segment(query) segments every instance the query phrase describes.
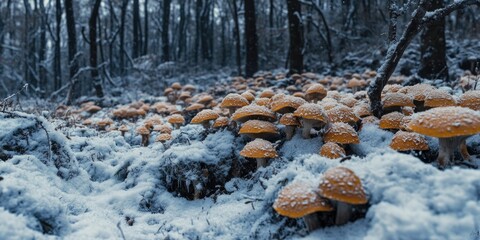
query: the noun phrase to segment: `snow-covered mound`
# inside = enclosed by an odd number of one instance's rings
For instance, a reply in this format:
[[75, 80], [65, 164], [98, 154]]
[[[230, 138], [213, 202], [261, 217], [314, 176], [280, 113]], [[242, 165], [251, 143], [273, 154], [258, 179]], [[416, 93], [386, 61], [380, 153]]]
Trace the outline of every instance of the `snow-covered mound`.
[[[166, 143], [152, 143], [148, 148], [129, 144], [137, 142], [113, 133], [83, 136], [77, 135], [64, 138], [50, 123], [31, 115], [1, 113], [0, 136], [3, 154], [0, 163], [0, 216], [4, 223], [0, 225], [0, 238], [17, 239], [123, 239], [200, 239], [473, 239], [480, 229], [480, 170], [455, 167], [442, 171], [411, 156], [384, 149], [393, 135], [372, 126], [365, 127], [359, 134], [363, 144], [351, 146], [353, 151], [365, 153], [365, 157], [354, 157], [341, 163], [318, 155], [321, 144], [321, 138], [302, 139], [299, 132], [291, 141], [284, 142], [279, 150], [281, 158], [272, 159], [269, 166], [237, 177], [229, 173], [232, 162], [247, 142], [226, 129], [208, 134], [199, 126], [186, 126], [173, 132], [174, 139]], [[338, 227], [326, 227], [307, 234], [303, 221], [280, 216], [273, 210], [272, 205], [282, 187], [293, 181], [307, 181], [317, 186], [325, 170], [340, 165], [352, 169], [361, 179], [369, 198], [369, 205], [365, 217]], [[215, 176], [225, 181], [224, 186], [217, 186], [202, 199], [189, 200], [170, 191], [167, 179], [185, 177], [192, 182], [205, 173], [197, 170], [217, 164]], [[61, 150], [52, 147], [50, 156], [48, 138], [53, 146], [56, 141]], [[178, 168], [175, 172], [165, 171], [169, 168]], [[237, 158], [240, 162], [245, 164], [245, 159]]]

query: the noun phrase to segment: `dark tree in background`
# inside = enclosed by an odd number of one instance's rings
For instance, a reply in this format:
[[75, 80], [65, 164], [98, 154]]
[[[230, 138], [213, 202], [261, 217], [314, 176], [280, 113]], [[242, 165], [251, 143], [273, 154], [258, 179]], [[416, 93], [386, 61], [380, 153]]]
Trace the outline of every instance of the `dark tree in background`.
[[91, 14], [89, 21], [89, 32], [90, 54], [90, 59], [91, 75], [95, 91], [97, 97], [103, 97], [103, 90], [101, 82], [101, 78], [99, 74], [98, 63], [97, 54], [98, 56], [97, 47], [97, 21], [101, 0], [95, 0], [94, 6], [93, 6]]
[[245, 0], [244, 5], [245, 3], [245, 36], [246, 52], [246, 56], [245, 73], [246, 77], [251, 77], [254, 73], [258, 71], [258, 53], [256, 25], [256, 21], [255, 2], [254, 0]]
[[301, 6], [299, 0], [287, 0], [288, 18], [289, 40], [290, 38], [289, 51], [289, 61], [289, 74], [300, 73], [303, 71], [303, 49], [304, 45], [303, 40], [303, 27], [301, 13]]
[[162, 28], [162, 62], [166, 62], [170, 60], [169, 49], [169, 29], [170, 9], [170, 0], [163, 0], [163, 7]]
[[142, 49], [141, 43], [142, 41], [141, 30], [140, 11], [139, 0], [133, 0], [133, 33], [132, 54], [132, 58], [136, 58], [139, 57]]
[[[445, 17], [443, 17], [438, 19], [436, 23], [425, 27], [421, 34], [420, 50], [421, 54], [420, 67], [418, 74], [420, 77], [428, 79], [439, 79], [448, 80], [449, 76], [448, 72], [448, 68], [446, 60], [446, 50], [445, 27]], [[426, 11], [432, 11], [444, 7], [444, 0], [430, 0], [426, 7]]]
[[77, 47], [76, 28], [75, 17], [73, 8], [73, 4], [72, 0], [65, 0], [64, 3], [66, 16], [66, 20], [68, 40], [68, 52], [69, 66], [70, 88], [66, 100], [66, 104], [69, 105], [73, 102], [72, 101], [79, 97], [80, 93], [80, 87], [78, 83], [78, 78], [77, 73], [79, 69], [77, 55]]
[[124, 75], [125, 71], [125, 53], [126, 55], [125, 40], [126, 16], [128, 4], [129, 0], [123, 0], [122, 2], [121, 11], [121, 15], [120, 22], [121, 20], [119, 32], [120, 38], [120, 47], [119, 45], [120, 51], [120, 58], [119, 56], [120, 62], [120, 67], [121, 75]]

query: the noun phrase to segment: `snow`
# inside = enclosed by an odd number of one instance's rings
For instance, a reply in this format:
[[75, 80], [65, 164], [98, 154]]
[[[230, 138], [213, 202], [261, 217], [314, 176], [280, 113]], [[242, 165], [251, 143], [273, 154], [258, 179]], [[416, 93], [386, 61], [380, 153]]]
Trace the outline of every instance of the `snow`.
[[[322, 138], [302, 139], [299, 133], [279, 147], [279, 157], [271, 161], [270, 165], [243, 176], [232, 177], [227, 174], [232, 160], [246, 144], [244, 139], [227, 130], [207, 133], [201, 126], [187, 125], [172, 132], [172, 140], [164, 144], [152, 143], [147, 147], [141, 147], [128, 136], [124, 139], [117, 133], [104, 133], [72, 134], [67, 138], [41, 117], [23, 114], [10, 118], [2, 112], [0, 124], [0, 141], [7, 156], [0, 164], [0, 217], [4, 221], [0, 226], [0, 236], [17, 239], [121, 239], [123, 233], [126, 239], [371, 239], [471, 239], [480, 226], [480, 170], [455, 167], [442, 171], [411, 156], [387, 150], [393, 134], [374, 125], [365, 125], [359, 133], [361, 143], [350, 147], [359, 155], [341, 163], [318, 155], [322, 142]], [[317, 187], [325, 171], [337, 166], [343, 166], [353, 170], [360, 179], [369, 200], [369, 207], [364, 218], [344, 225], [322, 228], [308, 234], [302, 219], [288, 219], [275, 213], [272, 206], [280, 191], [287, 183], [303, 181]], [[202, 199], [188, 200], [170, 189], [166, 179], [184, 177], [192, 182], [203, 177], [198, 171], [200, 166], [218, 170], [214, 174], [217, 180], [223, 177], [224, 184]], [[40, 121], [53, 141], [61, 142], [62, 151], [53, 151], [49, 161], [46, 133], [38, 124]], [[166, 171], [169, 167], [183, 169], [172, 176]], [[468, 141], [469, 147], [480, 141], [477, 136]], [[201, 182], [192, 186], [199, 189], [208, 187]], [[21, 132], [28, 136], [30, 146], [26, 142]], [[5, 151], [6, 145], [19, 149]], [[57, 163], [62, 163], [59, 171]]]

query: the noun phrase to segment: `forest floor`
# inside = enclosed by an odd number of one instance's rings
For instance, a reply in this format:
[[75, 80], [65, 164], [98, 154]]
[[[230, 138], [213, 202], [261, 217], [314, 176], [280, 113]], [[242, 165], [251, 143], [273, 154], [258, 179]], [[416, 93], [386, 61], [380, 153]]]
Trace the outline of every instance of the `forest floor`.
[[[207, 74], [187, 83], [193, 84], [192, 102], [172, 101], [169, 97], [141, 93], [130, 99], [122, 95], [109, 97], [108, 101], [84, 103], [74, 107], [60, 107], [50, 112], [32, 108], [31, 101], [25, 101], [14, 109], [9, 107], [0, 113], [0, 216], [0, 236], [11, 239], [283, 239], [480, 239], [480, 149], [480, 136], [476, 135], [466, 140], [472, 163], [464, 163], [458, 158], [444, 170], [440, 170], [435, 160], [439, 146], [437, 138], [426, 137], [429, 151], [402, 153], [392, 150], [389, 146], [396, 131], [381, 129], [378, 124], [355, 125], [360, 143], [347, 145], [347, 157], [332, 159], [319, 155], [324, 139], [322, 131], [314, 133], [311, 139], [304, 139], [300, 128], [291, 140], [285, 140], [285, 127], [275, 123], [281, 134], [273, 143], [278, 154], [267, 166], [257, 169], [254, 161], [240, 156], [240, 152], [251, 139], [238, 133], [238, 129], [232, 126], [213, 130], [190, 122], [195, 113], [189, 113], [184, 109], [208, 94], [218, 105], [228, 93], [241, 92], [247, 87], [256, 91], [258, 104], [261, 95], [267, 92], [291, 94], [304, 91], [303, 86], [321, 81], [324, 77], [314, 74], [301, 76], [300, 80], [283, 76], [281, 69], [272, 73], [262, 72], [253, 80]], [[354, 208], [353, 216], [347, 224], [336, 226], [327, 218], [322, 227], [312, 232], [308, 232], [302, 218], [292, 219], [279, 215], [272, 207], [280, 191], [290, 183], [306, 182], [316, 188], [326, 170], [340, 166], [349, 168], [360, 178], [369, 203]], [[343, 77], [331, 78], [330, 82], [338, 82], [337, 86], [328, 85], [330, 92], [327, 98], [335, 99], [336, 104], [351, 105], [344, 99], [357, 100], [350, 110], [365, 100], [364, 85], [358, 90], [347, 87], [349, 81], [356, 77], [348, 74]], [[152, 131], [148, 138], [148, 146], [142, 146], [142, 137], [135, 130], [146, 125], [151, 118], [171, 130], [170, 140], [156, 141], [161, 132]], [[461, 97], [466, 86], [472, 86], [474, 79], [467, 76], [459, 79], [454, 87], [430, 82], [438, 89], [448, 92], [457, 100]], [[187, 122], [177, 130], [168, 121], [170, 115], [181, 113]], [[135, 109], [137, 116], [126, 118], [118, 116], [121, 109]], [[221, 115], [229, 115], [210, 101], [206, 105]], [[368, 72], [358, 72], [359, 79], [370, 81], [373, 75]], [[392, 84], [407, 81], [403, 76], [392, 77]], [[123, 135], [119, 129], [123, 124], [130, 129]], [[102, 120], [113, 120], [106, 126], [99, 124]], [[94, 111], [91, 106], [104, 105]]]

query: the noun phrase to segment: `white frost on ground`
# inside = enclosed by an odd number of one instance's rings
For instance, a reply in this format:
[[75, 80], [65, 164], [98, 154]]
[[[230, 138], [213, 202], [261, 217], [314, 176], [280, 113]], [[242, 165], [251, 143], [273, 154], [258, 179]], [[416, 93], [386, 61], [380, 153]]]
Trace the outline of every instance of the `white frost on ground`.
[[[272, 160], [270, 165], [244, 177], [228, 179], [223, 190], [203, 199], [191, 201], [168, 192], [165, 183], [165, 173], [161, 168], [165, 167], [167, 156], [175, 155], [173, 165], [183, 163], [192, 168], [198, 167], [197, 163], [208, 164], [230, 164], [232, 154], [237, 156], [245, 141], [228, 131], [220, 131], [206, 136], [201, 126], [186, 126], [174, 131], [174, 139], [165, 144], [153, 143], [148, 147], [140, 147], [114, 133], [85, 136], [74, 134], [67, 140], [46, 121], [42, 121], [51, 138], [64, 142], [63, 151], [54, 151], [52, 159], [58, 159], [64, 173], [76, 172], [67, 179], [58, 174], [57, 165], [49, 162], [45, 147], [29, 147], [25, 142], [27, 137], [32, 140], [29, 144], [46, 143], [46, 136], [42, 129], [33, 129], [31, 133], [18, 130], [30, 129], [34, 121], [9, 119], [2, 115], [0, 122], [0, 141], [5, 160], [0, 162], [0, 217], [3, 221], [0, 227], [0, 236], [12, 239], [52, 239], [57, 237], [68, 239], [121, 239], [123, 233], [126, 239], [269, 239], [276, 238], [309, 239], [472, 239], [480, 226], [480, 171], [455, 167], [442, 172], [412, 156], [384, 150], [389, 143], [393, 134], [371, 126], [366, 127], [359, 133], [362, 144], [352, 146], [352, 150], [366, 154], [341, 163], [337, 160], [326, 159], [317, 155], [321, 145], [321, 138], [305, 140], [298, 134], [290, 141], [283, 144], [280, 153], [286, 157]], [[302, 180], [318, 184], [323, 172], [339, 164], [352, 169], [361, 178], [371, 203], [365, 218], [339, 227], [327, 227], [307, 235], [302, 220], [289, 220], [276, 214], [271, 207], [280, 189], [288, 182]], [[24, 149], [5, 150], [6, 145], [20, 146]], [[468, 144], [478, 143], [478, 138], [473, 138]], [[23, 115], [32, 120], [32, 115]], [[221, 166], [224, 171], [230, 166]], [[5, 142], [14, 138], [16, 142]], [[71, 154], [72, 158], [62, 158]]]

